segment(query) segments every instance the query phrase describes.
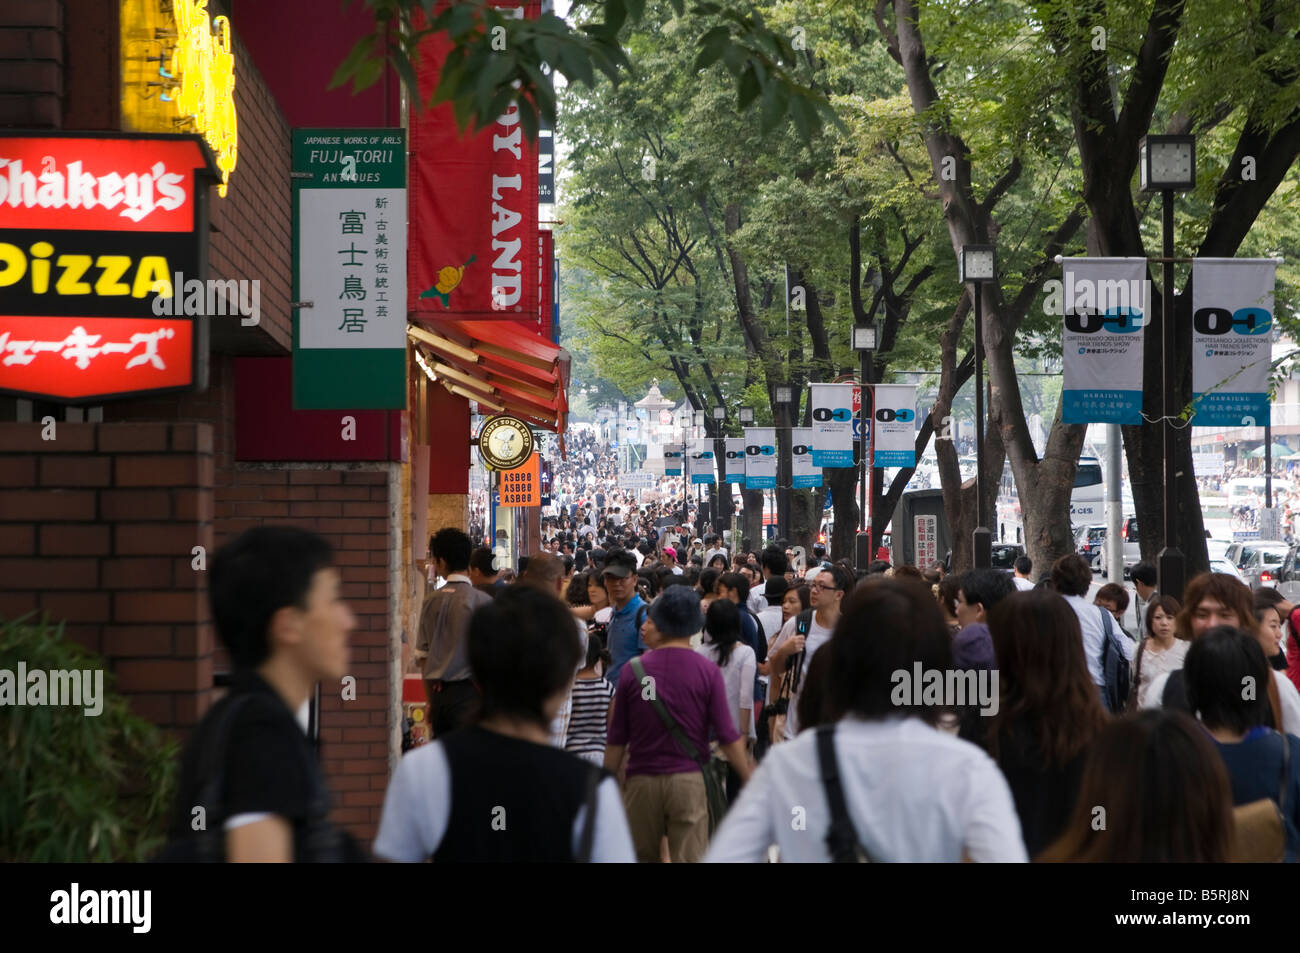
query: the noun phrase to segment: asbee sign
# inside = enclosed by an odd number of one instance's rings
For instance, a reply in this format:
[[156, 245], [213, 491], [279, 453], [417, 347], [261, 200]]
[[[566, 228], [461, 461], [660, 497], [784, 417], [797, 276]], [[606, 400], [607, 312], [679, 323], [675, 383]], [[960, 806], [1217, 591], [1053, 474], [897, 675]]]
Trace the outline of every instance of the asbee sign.
[[164, 313], [154, 303], [173, 295], [172, 276], [179, 273], [206, 281], [207, 191], [218, 175], [211, 152], [196, 135], [87, 134], [34, 136], [0, 132], [0, 392], [73, 405], [205, 387], [206, 316]]

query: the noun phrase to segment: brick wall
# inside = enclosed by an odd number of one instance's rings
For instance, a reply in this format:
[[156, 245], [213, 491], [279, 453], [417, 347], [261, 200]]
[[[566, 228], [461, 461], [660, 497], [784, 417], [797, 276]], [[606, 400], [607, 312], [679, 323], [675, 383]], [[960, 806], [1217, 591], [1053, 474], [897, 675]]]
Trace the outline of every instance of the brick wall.
[[12, 618], [35, 609], [46, 611], [53, 622], [67, 621], [67, 636], [106, 656], [117, 685], [139, 714], [184, 736], [211, 701], [213, 673], [213, 636], [206, 599], [206, 577], [192, 568], [193, 546], [212, 547], [213, 491], [212, 427], [201, 422], [138, 424], [57, 423], [53, 440], [44, 440], [40, 423], [0, 423], [0, 570], [0, 617]]
[[0, 107], [0, 127], [59, 128], [62, 124], [64, 20], [62, 0], [5, 0], [0, 6]]
[[[390, 470], [400, 464], [360, 463], [322, 464], [239, 464], [234, 457], [234, 358], [214, 354], [208, 392], [150, 401], [134, 401], [104, 406], [105, 419], [203, 419], [211, 422], [213, 474], [212, 546], [216, 547], [246, 529], [262, 525], [295, 525], [318, 532], [334, 547], [346, 597], [358, 623], [350, 641], [356, 700], [342, 701], [340, 686], [322, 685], [321, 731], [323, 766], [335, 800], [334, 819], [367, 844], [374, 838], [390, 771], [391, 744], [397, 724], [397, 706], [392, 671], [399, 649], [400, 629], [390, 625], [390, 572], [394, 535], [391, 524]], [[214, 653], [215, 671], [229, 670], [228, 659], [218, 640]]]

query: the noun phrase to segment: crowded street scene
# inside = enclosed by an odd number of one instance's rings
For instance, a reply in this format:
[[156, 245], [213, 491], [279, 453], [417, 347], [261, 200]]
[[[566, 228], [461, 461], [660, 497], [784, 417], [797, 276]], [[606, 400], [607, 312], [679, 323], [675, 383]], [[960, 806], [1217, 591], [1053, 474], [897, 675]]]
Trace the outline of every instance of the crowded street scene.
[[[492, 864], [490, 896], [520, 898], [507, 923], [538, 922], [584, 874], [535, 876], [536, 864], [621, 864], [619, 878], [704, 876], [646, 864], [998, 864], [971, 896], [1051, 896], [1064, 925], [1109, 936], [1135, 928], [1251, 929], [1285, 906], [1281, 885], [1252, 865], [1300, 861], [1300, 1], [1100, 0], [1091, 3], [777, 0], [0, 0], [0, 861], [17, 915], [41, 929], [95, 925], [180, 939], [193, 929], [187, 895], [228, 895], [239, 927], [334, 897], [390, 898], [379, 863]], [[924, 912], [930, 884], [872, 880], [881, 909]], [[234, 864], [308, 864], [292, 883], [216, 882]], [[475, 913], [486, 903], [475, 873], [445, 889]]]

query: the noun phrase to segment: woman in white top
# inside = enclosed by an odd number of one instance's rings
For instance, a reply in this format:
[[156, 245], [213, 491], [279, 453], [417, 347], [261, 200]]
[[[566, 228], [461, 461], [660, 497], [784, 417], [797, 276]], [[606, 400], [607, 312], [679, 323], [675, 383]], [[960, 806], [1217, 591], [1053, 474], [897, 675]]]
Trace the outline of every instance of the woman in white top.
[[1140, 643], [1133, 662], [1133, 687], [1130, 707], [1146, 707], [1147, 692], [1156, 679], [1182, 667], [1190, 642], [1176, 635], [1176, 618], [1181, 606], [1171, 595], [1155, 595], [1147, 606], [1144, 631], [1152, 633]]
[[829, 723], [771, 749], [718, 829], [705, 860], [713, 862], [760, 862], [775, 843], [784, 862], [827, 862], [830, 858], [831, 804], [818, 745], [827, 732], [849, 824], [840, 819], [838, 844], [855, 841], [871, 860], [900, 862], [1027, 861], [1019, 821], [1008, 785], [993, 760], [977, 746], [934, 729], [938, 706], [922, 704], [921, 686], [908, 682], [916, 671], [945, 673], [953, 668], [950, 640], [937, 604], [927, 588], [911, 579], [879, 579], [863, 582], [842, 603], [841, 615], [823, 652], [829, 654], [820, 689]]

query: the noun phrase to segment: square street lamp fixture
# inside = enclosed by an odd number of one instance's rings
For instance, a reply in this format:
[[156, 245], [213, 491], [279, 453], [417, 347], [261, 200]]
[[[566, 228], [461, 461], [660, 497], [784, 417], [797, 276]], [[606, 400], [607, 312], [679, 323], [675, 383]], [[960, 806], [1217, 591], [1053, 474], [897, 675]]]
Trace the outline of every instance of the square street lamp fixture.
[[963, 245], [960, 250], [959, 261], [959, 279], [961, 283], [986, 281], [993, 280], [995, 271], [994, 252], [994, 245]]
[[720, 421], [725, 420], [726, 414], [726, 410], [724, 406], [715, 406], [712, 411], [713, 419]]
[[694, 411], [694, 427], [703, 427], [705, 423], [704, 411]]
[[747, 407], [743, 407], [739, 409], [739, 420], [741, 424], [752, 424], [754, 420], [754, 413], [753, 408]]
[[1141, 139], [1139, 145], [1139, 178], [1140, 190], [1144, 192], [1173, 191], [1189, 191], [1195, 189], [1195, 137], [1190, 135], [1148, 135]]
[[779, 404], [790, 404], [792, 401], [792, 388], [788, 386], [777, 386], [775, 389], [776, 402]]
[[858, 351], [875, 351], [877, 344], [877, 328], [873, 325], [855, 325], [852, 332], [852, 347]]

